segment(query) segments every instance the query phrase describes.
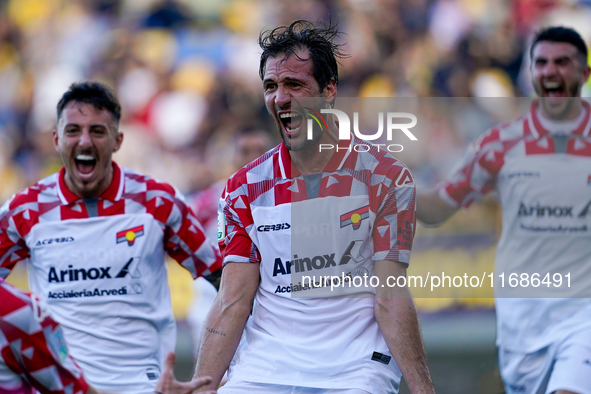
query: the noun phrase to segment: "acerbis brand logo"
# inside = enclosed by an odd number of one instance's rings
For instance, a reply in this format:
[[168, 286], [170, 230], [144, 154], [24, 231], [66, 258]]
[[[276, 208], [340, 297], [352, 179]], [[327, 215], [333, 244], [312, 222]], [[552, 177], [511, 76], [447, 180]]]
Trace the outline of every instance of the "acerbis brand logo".
[[273, 271], [273, 276], [291, 274], [292, 269], [297, 273], [315, 270], [319, 270], [330, 267], [334, 267], [347, 264], [351, 261], [357, 264], [365, 261], [365, 258], [359, 253], [364, 241], [359, 240], [357, 241], [353, 241], [349, 244], [338, 263], [336, 262], [335, 257], [336, 253], [332, 253], [314, 256], [310, 257], [298, 258], [298, 255], [294, 255], [292, 260], [283, 262], [280, 258], [276, 258], [275, 261]]
[[280, 224], [266, 225], [261, 225], [257, 227], [257, 231], [262, 232], [277, 231], [290, 229], [291, 227], [289, 223], [284, 223]]
[[[324, 124], [324, 127], [328, 128], [325, 120], [321, 114], [332, 114], [336, 116], [338, 120], [339, 134], [338, 136], [339, 140], [351, 140], [351, 122], [348, 115], [343, 111], [335, 109], [320, 109], [320, 113], [307, 107], [303, 107], [310, 112], [305, 113], [310, 117], [307, 121], [307, 140], [313, 140], [313, 119], [323, 129], [320, 118]], [[417, 118], [414, 114], [403, 112], [386, 112], [386, 137], [388, 141], [393, 141], [393, 132], [396, 130], [402, 131], [410, 140], [414, 141], [418, 140], [414, 134], [409, 130], [417, 125]], [[373, 134], [368, 135], [360, 133], [359, 126], [359, 112], [353, 112], [353, 134], [359, 139], [365, 141], [374, 141], [379, 139], [384, 134], [384, 113], [379, 111], [378, 118], [378, 130]], [[392, 153], [403, 151], [403, 146], [399, 144], [372, 144], [379, 150], [383, 149]], [[348, 150], [354, 149], [357, 152], [366, 152], [371, 149], [371, 145], [367, 144], [355, 144], [346, 148]], [[319, 151], [336, 149], [337, 151], [344, 148], [330, 144], [319, 144]], [[406, 119], [411, 122], [401, 123], [395, 122], [394, 119]]]
[[54, 244], [71, 242], [75, 241], [73, 237], [69, 236], [69, 237], [54, 238], [50, 238], [38, 241], [35, 246], [40, 246]]
[[527, 178], [532, 177], [539, 178], [541, 173], [537, 172], [525, 171], [517, 171], [519, 172], [515, 172], [507, 174], [507, 179], [520, 178], [524, 177]]
[[411, 185], [415, 182], [414, 181], [410, 172], [406, 167], [404, 167], [395, 182], [395, 185], [399, 187], [407, 185]]
[[116, 235], [116, 243], [118, 244], [127, 241], [129, 247], [134, 244], [136, 238], [144, 235], [144, 227], [145, 226], [141, 225], [136, 227], [118, 232]]
[[362, 220], [369, 218], [369, 205], [344, 214], [340, 216], [340, 227], [343, 228], [350, 225], [352, 226], [354, 230], [359, 229], [361, 224]]
[[136, 266], [135, 273], [131, 273], [131, 266], [135, 260], [139, 260], [139, 258], [130, 258], [118, 273], [113, 278], [110, 271], [112, 267], [111, 266], [101, 267], [79, 268], [74, 268], [73, 265], [68, 265], [68, 269], [59, 271], [54, 267], [50, 267], [48, 274], [48, 282], [50, 283], [54, 282], [59, 283], [79, 281], [103, 279], [124, 278], [129, 274], [132, 278], [137, 278], [141, 276]]

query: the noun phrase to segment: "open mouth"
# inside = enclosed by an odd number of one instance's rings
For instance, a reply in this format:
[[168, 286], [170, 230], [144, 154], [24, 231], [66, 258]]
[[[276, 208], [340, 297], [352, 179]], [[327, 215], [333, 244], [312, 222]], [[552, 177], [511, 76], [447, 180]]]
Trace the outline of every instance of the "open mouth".
[[88, 175], [92, 173], [96, 166], [96, 160], [93, 156], [89, 155], [80, 154], [75, 157], [75, 162], [76, 168], [78, 172], [84, 175]]
[[279, 114], [279, 118], [283, 125], [288, 135], [292, 135], [299, 131], [301, 125], [303, 120], [302, 114], [295, 112], [288, 111]]
[[546, 97], [564, 97], [566, 96], [566, 92], [565, 87], [562, 83], [558, 82], [543, 82], [542, 86]]

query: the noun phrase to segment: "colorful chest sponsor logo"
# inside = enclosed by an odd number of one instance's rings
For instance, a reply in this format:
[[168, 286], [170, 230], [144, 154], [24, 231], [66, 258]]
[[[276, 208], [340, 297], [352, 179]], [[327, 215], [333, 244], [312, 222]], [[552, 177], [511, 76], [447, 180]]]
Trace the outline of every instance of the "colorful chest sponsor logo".
[[116, 235], [116, 240], [117, 244], [124, 242], [128, 242], [128, 246], [132, 246], [135, 242], [136, 238], [144, 235], [144, 227], [145, 226], [141, 225], [136, 227], [118, 232]]
[[366, 206], [344, 214], [340, 216], [340, 227], [343, 228], [347, 226], [352, 225], [353, 229], [356, 230], [360, 228], [361, 222], [365, 219], [369, 218], [369, 205]]

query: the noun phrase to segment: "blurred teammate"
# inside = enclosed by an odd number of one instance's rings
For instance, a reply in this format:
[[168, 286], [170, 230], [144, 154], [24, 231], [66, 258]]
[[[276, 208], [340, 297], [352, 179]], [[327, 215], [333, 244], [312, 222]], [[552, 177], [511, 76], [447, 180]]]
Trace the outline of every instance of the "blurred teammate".
[[[406, 288], [378, 288], [376, 297], [291, 298], [296, 291], [306, 292], [310, 289], [291, 282], [294, 271], [307, 265], [331, 262], [378, 275], [404, 276], [410, 255], [410, 242], [402, 242], [398, 227], [412, 228], [415, 220], [415, 185], [405, 166], [382, 150], [360, 153], [346, 149], [355, 141], [342, 141], [339, 152], [319, 153], [319, 143], [337, 144], [337, 127], [333, 119], [328, 119], [328, 129], [315, 129], [312, 141], [306, 138], [303, 107], [292, 107], [292, 98], [314, 98], [316, 109], [331, 108], [337, 93], [338, 75], [336, 58], [342, 54], [333, 40], [338, 33], [334, 27], [318, 28], [307, 22], [297, 20], [288, 27], [281, 27], [261, 35], [262, 54], [260, 68], [266, 105], [284, 142], [240, 170], [229, 179], [221, 204], [219, 239], [225, 262], [220, 290], [204, 327], [204, 335], [197, 366], [197, 376], [212, 375], [215, 387], [229, 365], [228, 382], [219, 393], [315, 393], [348, 394], [397, 392], [401, 370], [412, 392], [431, 393], [433, 389], [425, 359], [415, 308]], [[301, 229], [294, 223], [297, 209], [313, 217], [304, 224], [329, 223], [331, 231], [319, 233], [300, 249], [292, 243], [292, 232]], [[358, 246], [353, 253], [350, 245]]]
[[69, 354], [65, 342], [61, 328], [50, 316], [43, 303], [38, 297], [24, 292], [6, 283], [0, 277], [0, 392], [4, 393], [23, 394], [33, 393], [35, 389], [42, 393], [66, 393], [66, 386], [72, 394], [85, 393], [92, 394], [96, 393], [85, 380], [81, 371]]
[[[273, 142], [270, 137], [268, 132], [262, 129], [254, 128], [247, 128], [240, 131], [233, 137], [232, 144], [232, 151], [231, 160], [233, 171], [237, 171], [244, 166], [262, 155], [273, 146]], [[207, 236], [212, 240], [217, 240], [217, 220], [218, 204], [227, 181], [225, 177], [207, 188], [198, 192], [189, 198], [189, 203], [193, 209]]]
[[[50, 393], [59, 394], [98, 393], [84, 380], [82, 372], [68, 352], [61, 328], [51, 317], [43, 302], [36, 296], [22, 291], [6, 283], [0, 277], [0, 392], [12, 394], [32, 394], [34, 389], [43, 394]], [[176, 361], [172, 352], [166, 358], [164, 370], [156, 388], [158, 392], [169, 394], [189, 394], [210, 382], [210, 378], [202, 378], [183, 383], [175, 380], [172, 373]]]
[[[218, 204], [227, 180], [224, 178], [189, 198], [189, 204], [193, 209], [197, 218], [202, 225], [206, 235], [211, 240], [216, 242], [217, 234]], [[235, 135], [232, 142], [232, 163], [235, 171], [259, 157], [272, 147], [272, 141], [267, 131], [255, 128], [246, 128]], [[202, 335], [203, 324], [217, 294], [217, 288], [204, 278], [198, 278], [193, 282], [194, 298], [187, 315], [187, 321], [190, 325], [194, 348], [198, 349]]]
[[219, 252], [206, 238], [196, 218], [175, 188], [119, 166], [112, 161], [112, 155], [121, 145], [124, 136], [118, 129], [120, 106], [114, 94], [101, 83], [85, 82], [72, 85], [57, 105], [58, 122], [53, 134], [54, 145], [65, 163], [61, 171], [16, 194], [0, 211], [0, 276], [5, 277], [19, 260], [27, 260], [30, 288], [45, 300], [54, 318], [62, 326], [70, 352], [84, 371], [86, 378], [96, 389], [121, 393], [151, 393], [158, 379], [166, 353], [175, 347], [176, 328], [171, 308], [164, 255], [165, 251], [196, 277], [211, 274], [221, 266]]
[[[575, 278], [589, 278], [591, 255], [591, 138], [591, 106], [581, 99], [581, 89], [590, 74], [585, 43], [574, 30], [551, 26], [535, 35], [530, 51], [532, 83], [540, 99], [534, 102], [529, 112], [512, 123], [494, 127], [473, 143], [457, 170], [435, 192], [419, 193], [417, 218], [428, 224], [438, 224], [450, 217], [458, 208], [469, 206], [475, 199], [496, 188], [500, 195], [503, 214], [503, 231], [497, 247], [496, 270], [508, 276], [511, 272], [537, 274], [542, 281], [547, 273], [570, 273]], [[587, 298], [499, 298], [496, 302], [500, 370], [508, 393], [591, 393], [591, 301]]]

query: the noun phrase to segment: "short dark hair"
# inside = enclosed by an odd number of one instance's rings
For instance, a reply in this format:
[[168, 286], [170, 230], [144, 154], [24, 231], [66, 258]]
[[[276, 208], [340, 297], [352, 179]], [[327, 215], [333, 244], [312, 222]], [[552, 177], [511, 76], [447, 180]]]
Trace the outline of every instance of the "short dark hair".
[[99, 110], [105, 109], [111, 113], [117, 126], [121, 117], [121, 106], [113, 90], [103, 83], [92, 81], [85, 81], [83, 82], [73, 83], [63, 95], [57, 105], [57, 114], [58, 122], [64, 108], [71, 102], [77, 102], [90, 104]]
[[561, 43], [568, 43], [573, 45], [578, 51], [584, 66], [587, 64], [588, 51], [585, 43], [581, 36], [573, 29], [559, 26], [545, 28], [536, 33], [532, 42], [530, 49], [530, 59], [533, 59], [533, 52], [535, 47], [539, 42], [546, 41]]
[[321, 27], [316, 27], [313, 23], [303, 20], [296, 20], [288, 26], [283, 26], [270, 30], [261, 32], [258, 42], [263, 51], [261, 55], [259, 73], [262, 80], [264, 76], [267, 59], [283, 54], [288, 55], [294, 55], [297, 50], [306, 48], [309, 52], [309, 58], [313, 63], [313, 75], [321, 91], [332, 80], [338, 85], [338, 58], [348, 57], [341, 49], [341, 45], [333, 42], [340, 34], [336, 25], [329, 24]]

